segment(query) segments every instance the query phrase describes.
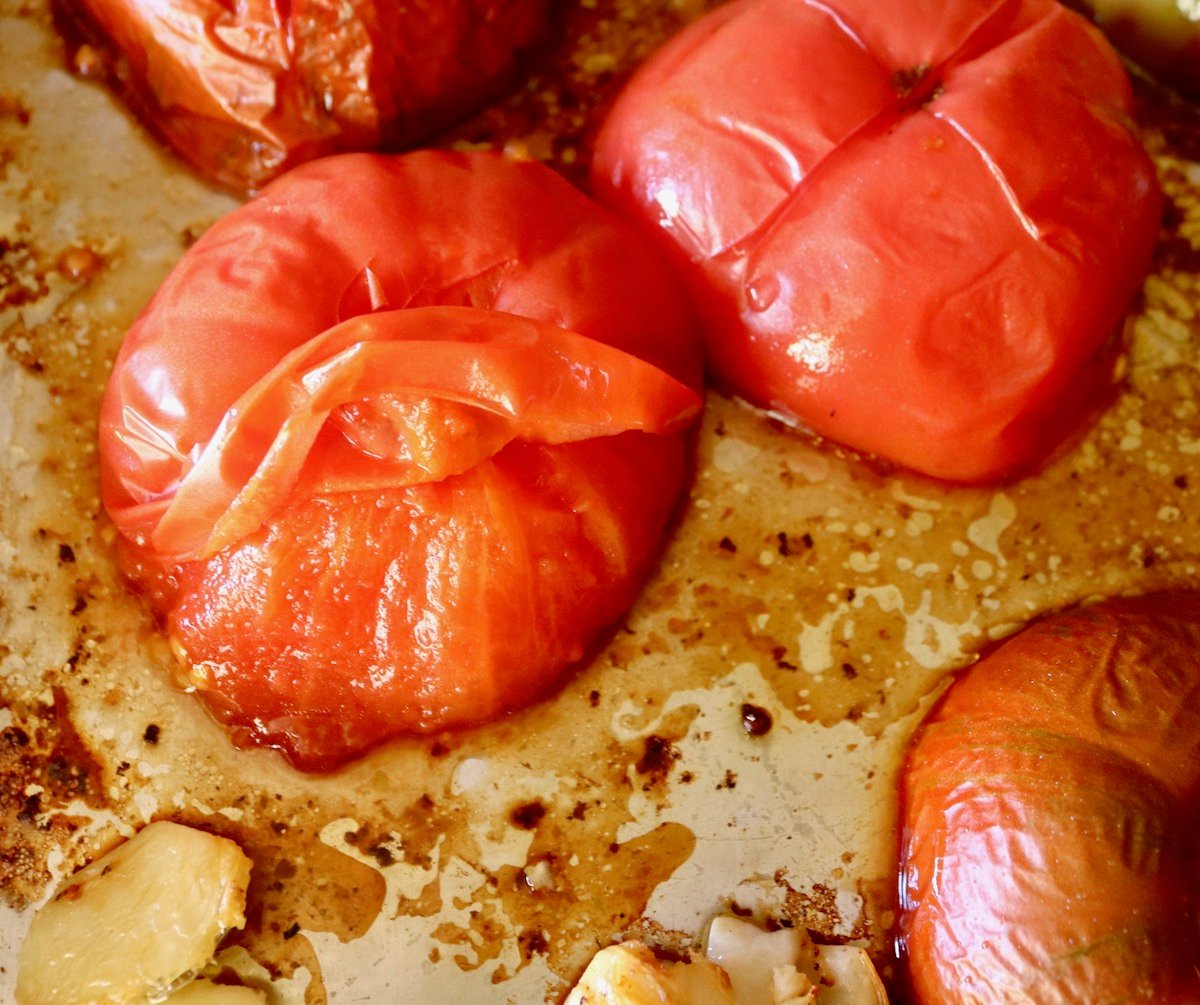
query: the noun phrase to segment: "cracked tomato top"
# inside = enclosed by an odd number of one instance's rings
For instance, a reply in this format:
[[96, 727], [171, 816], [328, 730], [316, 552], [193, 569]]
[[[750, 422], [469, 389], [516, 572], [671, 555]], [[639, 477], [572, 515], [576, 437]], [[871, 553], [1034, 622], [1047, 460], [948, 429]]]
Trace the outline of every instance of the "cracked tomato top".
[[691, 314], [667, 267], [638, 236], [544, 167], [493, 156], [429, 152], [399, 157], [348, 155], [301, 167], [211, 228], [185, 255], [126, 337], [103, 403], [100, 438], [103, 499], [123, 539], [123, 564], [163, 617], [193, 686], [242, 741], [281, 747], [301, 768], [328, 768], [388, 737], [483, 721], [544, 694], [631, 603], [657, 551], [686, 474], [686, 429], [699, 410], [699, 349]]
[[1148, 264], [1157, 234], [1160, 198], [1152, 164], [1130, 129], [1131, 91], [1118, 57], [1088, 23], [1049, 0], [921, 0], [901, 5], [859, 0], [737, 0], [693, 24], [646, 65], [619, 98], [598, 140], [593, 179], [602, 198], [646, 225], [669, 248], [702, 310], [711, 368], [721, 383], [825, 436], [943, 479], [981, 481], [1017, 474], [1037, 463], [1085, 417], [1110, 387], [1119, 324]]

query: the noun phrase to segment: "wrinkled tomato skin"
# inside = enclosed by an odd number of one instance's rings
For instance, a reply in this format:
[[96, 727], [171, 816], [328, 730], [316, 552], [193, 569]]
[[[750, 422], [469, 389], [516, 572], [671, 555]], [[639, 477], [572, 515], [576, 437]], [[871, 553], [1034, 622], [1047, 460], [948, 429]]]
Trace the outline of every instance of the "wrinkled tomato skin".
[[[123, 568], [154, 607], [186, 664], [184, 676], [239, 743], [277, 747], [302, 770], [331, 770], [389, 738], [484, 722], [545, 695], [631, 604], [655, 560], [688, 472], [689, 422], [699, 408], [700, 348], [694, 318], [668, 267], [636, 233], [545, 168], [485, 154], [420, 153], [397, 158], [351, 155], [299, 168], [241, 210], [215, 224], [172, 273], [129, 333], [114, 367], [101, 415], [102, 494], [123, 538]], [[353, 482], [299, 480], [257, 527], [215, 550], [183, 559], [155, 548], [154, 516], [202, 465], [195, 460], [219, 430], [252, 414], [235, 404], [308, 346], [357, 317], [367, 321], [398, 312], [439, 324], [458, 317], [512, 329], [514, 314], [620, 350], [614, 371], [597, 375], [600, 384], [631, 381], [635, 365], [659, 375], [645, 387], [673, 386], [670, 413], [655, 427], [547, 441], [513, 440], [457, 474], [363, 489]], [[375, 449], [391, 427], [369, 408], [351, 408], [325, 427], [309, 458], [343, 459], [356, 439]], [[235, 455], [212, 478], [246, 478]], [[545, 402], [550, 411], [566, 392], [555, 384]], [[354, 479], [373, 461], [354, 460]]]
[[235, 190], [254, 190], [297, 163], [335, 152], [412, 145], [473, 110], [504, 86], [518, 55], [546, 29], [547, 0], [447, 0], [441, 3], [370, 0], [348, 4], [331, 0], [261, 0], [233, 5], [217, 0], [62, 0], [67, 12], [120, 57], [119, 80], [144, 118], [183, 157], [207, 177]]
[[1199, 1003], [1195, 810], [1200, 793], [1200, 594], [1167, 593], [1104, 603], [1055, 617], [1026, 630], [963, 675], [921, 729], [908, 758], [902, 782], [901, 930], [915, 1001], [922, 1003], [1058, 1002], [1085, 1005], [1107, 1002]]
[[1119, 59], [1092, 26], [1049, 0], [926, 0], [918, 4], [736, 0], [686, 29], [639, 72], [619, 97], [597, 140], [592, 180], [599, 197], [647, 228], [666, 248], [690, 287], [706, 329], [709, 367], [717, 382], [817, 433], [941, 479], [981, 483], [1016, 476], [1036, 466], [1110, 394], [1122, 320], [1148, 265], [1157, 236], [1161, 199], [1152, 164], [1129, 129], [1131, 91]]

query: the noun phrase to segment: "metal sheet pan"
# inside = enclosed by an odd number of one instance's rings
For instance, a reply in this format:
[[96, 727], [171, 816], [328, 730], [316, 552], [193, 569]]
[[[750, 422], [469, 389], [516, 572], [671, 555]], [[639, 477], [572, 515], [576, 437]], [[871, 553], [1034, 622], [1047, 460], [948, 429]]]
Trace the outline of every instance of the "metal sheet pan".
[[[97, 495], [94, 443], [97, 398], [123, 331], [184, 247], [235, 200], [200, 183], [158, 146], [103, 87], [71, 73], [43, 0], [0, 1], [0, 717], [0, 1000], [12, 999], [16, 953], [33, 909], [70, 870], [154, 817], [188, 821], [239, 839], [255, 862], [249, 926], [224, 951], [228, 966], [272, 983], [276, 1001], [557, 1001], [596, 949], [627, 932], [684, 945], [731, 905], [839, 940], [862, 941], [890, 971], [897, 772], [907, 738], [952, 672], [1031, 618], [1089, 597], [1200, 582], [1200, 165], [1189, 159], [1200, 133], [1191, 110], [1143, 86], [1141, 124], [1171, 200], [1170, 226], [1128, 333], [1127, 386], [1098, 424], [1039, 475], [995, 489], [955, 489], [880, 467], [801, 436], [742, 404], [711, 393], [699, 438], [696, 480], [659, 568], [607, 646], [553, 698], [489, 727], [392, 745], [331, 776], [298, 775], [270, 751], [240, 752], [171, 680], [169, 651], [145, 610], [120, 585]], [[526, 87], [456, 131], [446, 142], [508, 146], [579, 176], [595, 115], [626, 69], [705, 4], [596, 0], [565, 13], [556, 56], [537, 65]], [[745, 702], [768, 709], [774, 726], [766, 737], [748, 737], [741, 720]], [[535, 824], [517, 810], [533, 802], [544, 810]]]

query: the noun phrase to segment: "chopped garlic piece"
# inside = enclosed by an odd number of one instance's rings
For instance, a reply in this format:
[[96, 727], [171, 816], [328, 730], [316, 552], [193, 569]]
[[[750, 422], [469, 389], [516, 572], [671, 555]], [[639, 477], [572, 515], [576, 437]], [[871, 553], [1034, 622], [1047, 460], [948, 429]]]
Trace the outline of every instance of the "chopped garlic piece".
[[795, 966], [776, 967], [772, 975], [774, 1001], [775, 1005], [815, 1005], [817, 990], [807, 976], [799, 972]]
[[709, 926], [706, 957], [691, 957], [677, 964], [663, 961], [641, 942], [628, 942], [602, 950], [595, 957], [564, 1005], [888, 1005], [886, 994], [867, 952], [855, 946], [816, 946], [806, 934], [789, 928], [770, 932], [734, 917], [719, 917]]
[[661, 961], [644, 943], [631, 941], [601, 950], [592, 960], [578, 984], [568, 996], [564, 1005], [737, 1005], [727, 976], [719, 967], [698, 956], [679, 962]]
[[710, 925], [706, 946], [706, 954], [709, 960], [723, 968], [729, 974], [737, 1005], [777, 1005], [778, 1000], [774, 988], [774, 971], [779, 968], [797, 968], [805, 956], [811, 957], [811, 944], [806, 936], [793, 928], [768, 932], [751, 923], [732, 917], [717, 917]]
[[199, 979], [190, 982], [164, 1000], [163, 1005], [266, 1005], [267, 997], [262, 991], [241, 986], [223, 985], [203, 979]]
[[123, 1005], [161, 999], [207, 964], [224, 932], [242, 925], [251, 864], [235, 842], [170, 822], [156, 822], [74, 875], [65, 887], [36, 914], [20, 954], [16, 995], [19, 1005], [89, 1005], [100, 1002]]
[[748, 922], [732, 917], [718, 917], [710, 925], [707, 943], [707, 957], [729, 973], [737, 1005], [888, 1005], [886, 994], [867, 953], [855, 946], [817, 946], [804, 934], [791, 928], [768, 932]]

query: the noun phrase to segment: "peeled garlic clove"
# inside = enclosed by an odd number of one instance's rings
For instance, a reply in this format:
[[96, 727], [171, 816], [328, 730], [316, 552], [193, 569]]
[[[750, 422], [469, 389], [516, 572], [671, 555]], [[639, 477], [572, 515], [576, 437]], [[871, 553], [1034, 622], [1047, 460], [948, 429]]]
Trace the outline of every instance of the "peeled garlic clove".
[[644, 943], [631, 941], [601, 950], [587, 967], [580, 981], [567, 998], [564, 1005], [736, 1005], [728, 977], [721, 968], [698, 956], [675, 962], [660, 960]]
[[846, 945], [817, 947], [817, 963], [823, 983], [817, 998], [820, 1005], [888, 1005], [888, 998], [883, 985], [866, 951], [858, 947]]
[[266, 1005], [266, 995], [261, 991], [242, 986], [222, 985], [201, 978], [190, 982], [172, 994], [164, 1001], [162, 1005]]
[[224, 932], [242, 925], [251, 864], [235, 842], [202, 831], [168, 822], [156, 822], [74, 875], [66, 886], [36, 914], [18, 960], [17, 1002], [21, 1005], [124, 1005], [162, 998], [208, 962]]

